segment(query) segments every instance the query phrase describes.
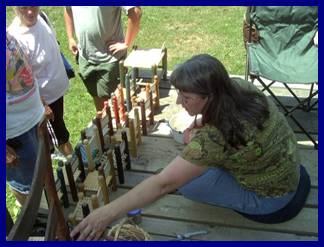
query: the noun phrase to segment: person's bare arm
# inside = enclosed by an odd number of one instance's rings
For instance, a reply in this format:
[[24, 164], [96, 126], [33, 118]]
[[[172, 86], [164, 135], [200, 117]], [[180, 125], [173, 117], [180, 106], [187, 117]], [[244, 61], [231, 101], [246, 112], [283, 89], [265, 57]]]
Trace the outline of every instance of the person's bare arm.
[[74, 24], [72, 10], [71, 8], [64, 8], [64, 18], [66, 29], [68, 39], [69, 47], [70, 51], [75, 55], [76, 55], [78, 51], [76, 39], [75, 41], [74, 36]]
[[136, 208], [141, 208], [155, 201], [167, 193], [172, 191], [193, 179], [194, 178], [200, 176], [207, 168], [205, 167], [194, 165], [178, 156], [164, 169], [158, 174], [152, 176], [145, 180], [128, 192], [122, 196], [108, 204], [94, 211], [89, 215], [78, 225], [74, 229], [71, 233], [72, 238], [79, 233], [80, 233], [78, 240], [98, 240], [106, 228], [110, 223], [126, 214], [129, 211]]
[[118, 52], [119, 51], [124, 50], [131, 46], [131, 45], [135, 39], [136, 36], [140, 29], [140, 22], [142, 14], [141, 8], [139, 7], [134, 7], [128, 11], [128, 19], [127, 28], [125, 36], [125, 40], [124, 43], [120, 43], [120, 42], [113, 44], [109, 46], [109, 50], [114, 54]]

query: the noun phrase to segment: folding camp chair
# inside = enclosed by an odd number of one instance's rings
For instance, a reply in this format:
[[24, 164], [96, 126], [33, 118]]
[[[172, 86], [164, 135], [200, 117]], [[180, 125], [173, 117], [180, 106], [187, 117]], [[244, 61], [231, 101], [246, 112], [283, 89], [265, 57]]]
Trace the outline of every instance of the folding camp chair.
[[[298, 109], [308, 112], [312, 110], [317, 106], [318, 62], [318, 47], [314, 42], [314, 38], [317, 34], [318, 26], [318, 10], [317, 6], [260, 6], [256, 7], [248, 7], [243, 29], [244, 39], [247, 51], [246, 80], [249, 76], [252, 81], [257, 80], [263, 87], [263, 91], [266, 90], [283, 110], [286, 116], [289, 116], [298, 127], [311, 141], [316, 149], [318, 144], [316, 140], [311, 136], [310, 131], [305, 129], [293, 114]], [[296, 101], [296, 105], [292, 106], [288, 106], [283, 103], [282, 99], [276, 95], [272, 87], [275, 82], [282, 83]], [[290, 84], [308, 84], [310, 91], [308, 97], [299, 98]]]
[[70, 239], [67, 224], [65, 221], [63, 213], [57, 193], [53, 173], [49, 145], [49, 138], [46, 126], [46, 121], [43, 121], [38, 129], [39, 145], [38, 150], [38, 154], [30, 192], [15, 223], [14, 224], [8, 210], [6, 210], [6, 226], [7, 240], [28, 240], [32, 232], [34, 222], [35, 224], [41, 202], [42, 192], [45, 187], [45, 192], [48, 201], [49, 209], [44, 240], [65, 240]]

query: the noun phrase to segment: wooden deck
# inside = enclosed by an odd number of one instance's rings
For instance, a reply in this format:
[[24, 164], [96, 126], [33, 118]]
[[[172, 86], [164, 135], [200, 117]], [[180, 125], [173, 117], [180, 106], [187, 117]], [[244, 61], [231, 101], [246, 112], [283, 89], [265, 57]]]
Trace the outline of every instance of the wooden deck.
[[[193, 237], [191, 239], [198, 240], [318, 240], [318, 151], [314, 149], [310, 141], [293, 126], [296, 132], [298, 139], [302, 163], [307, 169], [310, 174], [312, 183], [311, 191], [306, 204], [302, 211], [293, 219], [287, 222], [279, 224], [264, 224], [253, 222], [230, 210], [191, 201], [176, 193], [171, 193], [149, 206], [143, 208], [143, 220], [140, 226], [145, 230], [150, 233], [155, 240], [174, 240], [177, 234], [202, 230], [207, 230], [209, 234]], [[172, 138], [166, 122], [174, 112], [178, 111], [179, 107], [174, 104], [176, 95], [175, 90], [169, 88], [168, 83], [161, 83], [161, 87], [160, 91], [161, 97], [161, 110], [155, 117], [156, 124], [152, 129], [148, 137], [143, 137], [143, 144], [139, 146], [139, 157], [136, 159], [132, 159], [132, 169], [126, 172], [125, 184], [119, 186], [117, 192], [111, 194], [112, 198], [116, 198], [126, 192], [144, 179], [152, 175], [157, 170], [164, 167], [175, 157], [181, 152], [183, 145], [176, 143]], [[313, 136], [317, 139], [318, 128], [317, 123], [317, 111], [311, 113], [306, 117], [301, 114], [304, 119], [302, 122], [308, 129], [311, 128]], [[300, 90], [301, 93], [308, 93], [304, 90]], [[288, 96], [286, 100], [290, 100]], [[283, 97], [286, 97], [283, 92]]]
[[[194, 231], [207, 230], [209, 234], [192, 237], [191, 240], [310, 240], [318, 240], [318, 151], [314, 149], [310, 141], [302, 134], [298, 130], [296, 126], [292, 125], [296, 133], [298, 140], [302, 163], [307, 169], [310, 175], [312, 184], [310, 193], [305, 206], [298, 216], [287, 222], [279, 224], [262, 224], [251, 221], [228, 209], [212, 206], [191, 201], [185, 198], [176, 192], [168, 194], [156, 202], [142, 209], [142, 222], [139, 226], [149, 233], [155, 240], [176, 240], [176, 235]], [[132, 160], [132, 169], [125, 172], [125, 184], [118, 186], [118, 190], [110, 194], [110, 199], [115, 199], [128, 191], [139, 183], [144, 179], [152, 175], [159, 169], [164, 167], [182, 151], [183, 145], [175, 142], [172, 137], [170, 129], [167, 124], [167, 120], [176, 112], [180, 110], [181, 106], [175, 105], [176, 91], [172, 89], [167, 81], [160, 83], [160, 112], [156, 113], [155, 118], [155, 125], [150, 128], [149, 135], [142, 138], [143, 143], [138, 148], [138, 158]], [[313, 111], [306, 117], [301, 113], [304, 118], [302, 122], [307, 128], [312, 130], [313, 136], [317, 139], [318, 128], [317, 123], [317, 111]], [[300, 92], [305, 94], [307, 93], [303, 88]], [[71, 212], [71, 207], [65, 213]], [[287, 101], [292, 100], [288, 96]], [[283, 92], [282, 97], [286, 96]]]

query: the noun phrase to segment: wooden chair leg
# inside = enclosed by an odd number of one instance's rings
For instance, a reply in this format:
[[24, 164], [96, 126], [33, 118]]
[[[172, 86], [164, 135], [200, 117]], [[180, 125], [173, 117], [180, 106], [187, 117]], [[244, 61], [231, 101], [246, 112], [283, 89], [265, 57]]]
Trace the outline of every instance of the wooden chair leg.
[[10, 214], [6, 206], [6, 236], [8, 236], [8, 235], [14, 224], [14, 223]]

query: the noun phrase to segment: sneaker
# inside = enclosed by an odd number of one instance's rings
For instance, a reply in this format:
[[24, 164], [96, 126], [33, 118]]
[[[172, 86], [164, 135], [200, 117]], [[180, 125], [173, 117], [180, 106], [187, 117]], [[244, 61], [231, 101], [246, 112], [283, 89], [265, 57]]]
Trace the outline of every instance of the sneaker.
[[52, 155], [51, 153], [51, 159], [54, 160], [66, 162], [67, 160], [67, 159], [60, 151], [56, 150], [55, 151]]

